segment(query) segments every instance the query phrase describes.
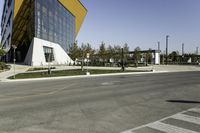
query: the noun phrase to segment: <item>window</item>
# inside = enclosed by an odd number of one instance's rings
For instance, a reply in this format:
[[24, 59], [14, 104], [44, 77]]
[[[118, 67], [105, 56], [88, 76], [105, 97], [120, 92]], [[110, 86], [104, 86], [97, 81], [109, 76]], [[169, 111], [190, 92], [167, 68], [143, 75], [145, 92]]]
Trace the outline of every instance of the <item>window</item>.
[[54, 61], [54, 57], [53, 48], [44, 46], [43, 48], [46, 62], [50, 62]]
[[[36, 14], [35, 23], [35, 27], [40, 27], [40, 29], [36, 28], [35, 33], [36, 37], [49, 41], [51, 41], [55, 43], [57, 43], [67, 52], [68, 47], [75, 41], [75, 17], [67, 10], [56, 0], [48, 0], [48, 2], [47, 2], [43, 0], [36, 0], [36, 4], [37, 8], [35, 10], [35, 16]], [[65, 41], [69, 40], [68, 41], [68, 42]]]
[[12, 0], [8, 0], [8, 6], [9, 8], [12, 2]]
[[7, 26], [8, 27], [9, 26], [10, 28], [11, 22], [12, 12], [11, 12], [8, 19], [6, 27]]

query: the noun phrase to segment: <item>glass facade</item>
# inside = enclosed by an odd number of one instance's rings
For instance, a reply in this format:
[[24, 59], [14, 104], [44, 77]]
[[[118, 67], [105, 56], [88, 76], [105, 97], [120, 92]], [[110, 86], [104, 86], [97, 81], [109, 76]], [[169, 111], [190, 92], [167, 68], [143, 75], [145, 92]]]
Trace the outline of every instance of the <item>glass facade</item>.
[[[24, 60], [26, 56], [30, 45], [34, 36], [34, 0], [24, 0], [22, 6], [21, 6], [17, 15], [15, 19], [14, 20], [13, 24], [12, 37], [12, 44], [16, 45], [17, 46], [16, 53], [17, 53], [16, 56], [17, 61], [20, 62], [24, 61]], [[11, 54], [10, 54], [11, 56], [10, 61], [12, 61], [13, 57], [12, 49], [10, 50]]]
[[35, 14], [34, 12], [35, 18], [35, 37], [42, 39], [60, 44], [63, 49], [68, 53], [71, 46], [74, 43], [75, 39], [75, 17], [57, 0], [35, 0]]

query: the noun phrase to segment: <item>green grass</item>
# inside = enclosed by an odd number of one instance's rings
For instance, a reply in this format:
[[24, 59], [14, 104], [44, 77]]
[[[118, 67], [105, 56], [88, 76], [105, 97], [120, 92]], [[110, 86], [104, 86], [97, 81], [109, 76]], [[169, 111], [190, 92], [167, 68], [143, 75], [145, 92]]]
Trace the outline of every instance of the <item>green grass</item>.
[[[26, 71], [35, 71], [44, 70], [48, 70], [48, 68], [38, 67], [34, 68], [30, 68]], [[51, 67], [51, 69], [57, 69], [55, 67]]]
[[[50, 75], [49, 76], [47, 72], [43, 72], [27, 73], [23, 73], [15, 75], [15, 79], [20, 79], [35, 78], [50, 77], [68, 76], [84, 75], [86, 74], [86, 71], [81, 71], [81, 69], [77, 69], [73, 70], [66, 70], [56, 71], [52, 71], [52, 74]], [[122, 73], [123, 71], [119, 70], [103, 70], [91, 69], [89, 70], [90, 74], [94, 75], [97, 74], [101, 74], [116, 73]], [[124, 71], [125, 72], [148, 72], [146, 71]], [[14, 77], [12, 76], [10, 77], [9, 78], [9, 79], [13, 79]]]

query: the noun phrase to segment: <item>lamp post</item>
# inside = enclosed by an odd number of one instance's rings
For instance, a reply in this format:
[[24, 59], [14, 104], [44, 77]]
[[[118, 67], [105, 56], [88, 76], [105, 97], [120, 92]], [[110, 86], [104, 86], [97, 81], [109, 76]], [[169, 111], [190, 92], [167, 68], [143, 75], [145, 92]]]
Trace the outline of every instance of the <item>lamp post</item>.
[[89, 73], [88, 68], [89, 64], [88, 63], [89, 63], [90, 53], [87, 53], [86, 55], [87, 59], [87, 70], [86, 75], [90, 75], [90, 71]]
[[168, 63], [168, 43], [169, 35], [167, 35], [166, 38], [166, 66]]
[[158, 50], [160, 53], [160, 42], [158, 40]]
[[15, 78], [15, 63], [16, 61], [15, 52], [17, 48], [17, 46], [16, 45], [12, 45], [13, 50], [14, 48], [14, 52], [13, 55], [14, 53], [13, 57], [13, 61], [14, 67], [13, 65], [14, 71], [14, 80]]

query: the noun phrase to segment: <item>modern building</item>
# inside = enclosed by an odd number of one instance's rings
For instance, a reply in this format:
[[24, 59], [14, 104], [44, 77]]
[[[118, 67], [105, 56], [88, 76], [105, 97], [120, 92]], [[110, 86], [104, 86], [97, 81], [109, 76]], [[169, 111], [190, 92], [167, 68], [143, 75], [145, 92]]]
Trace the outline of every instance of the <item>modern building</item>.
[[[87, 13], [87, 10], [82, 4], [79, 0], [4, 0], [4, 5], [1, 24], [1, 32], [2, 38], [1, 43], [4, 49], [7, 53], [3, 59], [8, 62], [12, 62], [15, 56], [17, 62], [22, 62], [27, 65], [37, 66], [46, 65], [50, 63], [55, 65], [60, 64], [68, 64], [73, 62], [68, 55], [69, 50], [71, 46], [75, 41], [75, 39], [79, 31], [83, 21]], [[15, 55], [13, 48], [16, 46]]]

